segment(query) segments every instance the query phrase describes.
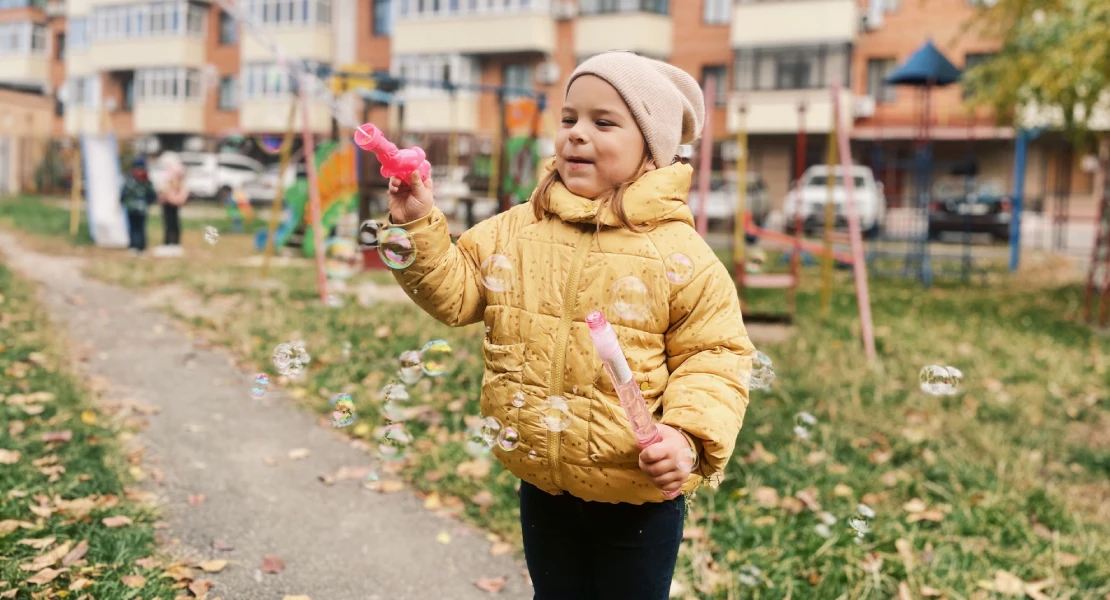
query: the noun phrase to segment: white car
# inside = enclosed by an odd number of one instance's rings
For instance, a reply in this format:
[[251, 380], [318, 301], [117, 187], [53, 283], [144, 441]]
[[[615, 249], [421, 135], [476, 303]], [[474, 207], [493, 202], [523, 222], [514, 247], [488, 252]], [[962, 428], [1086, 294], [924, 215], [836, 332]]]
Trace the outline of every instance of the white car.
[[[275, 163], [264, 168], [260, 176], [244, 184], [243, 189], [252, 203], [268, 203], [273, 201], [277, 191], [279, 178], [278, 174], [279, 164]], [[281, 187], [286, 190], [295, 183], [297, 178], [307, 178], [306, 168], [303, 162], [299, 162], [295, 167], [292, 165], [288, 165], [281, 180]]]
[[[801, 199], [801, 214], [806, 232], [816, 232], [823, 229], [826, 203], [829, 195], [828, 184], [830, 172], [826, 165], [815, 165], [806, 170], [799, 184], [793, 185], [784, 200], [783, 207], [787, 231], [793, 233], [795, 224], [797, 207]], [[858, 165], [852, 167], [853, 195], [862, 230], [865, 235], [873, 236], [880, 231], [886, 215], [886, 201], [882, 182], [876, 181], [870, 168]], [[836, 227], [847, 227], [846, 192], [842, 166], [834, 168], [831, 175], [833, 179], [832, 198], [835, 207]]]
[[[239, 188], [245, 188], [259, 178], [263, 172], [263, 165], [256, 160], [245, 156], [229, 153], [204, 153], [182, 152], [177, 154], [185, 168], [185, 185], [191, 197], [214, 198], [223, 190], [231, 190]], [[164, 177], [159, 161], [156, 159], [151, 162], [150, 179], [157, 187]]]
[[[730, 223], [734, 220], [738, 197], [734, 173], [730, 173], [726, 179], [715, 179], [711, 181], [707, 209], [707, 216], [710, 223]], [[745, 201], [746, 207], [751, 214], [753, 222], [758, 226], [762, 226], [768, 215], [770, 207], [766, 184], [758, 173], [749, 172], [747, 178], [747, 192]], [[696, 218], [699, 210], [701, 196], [696, 180], [691, 186], [687, 199], [687, 203]]]

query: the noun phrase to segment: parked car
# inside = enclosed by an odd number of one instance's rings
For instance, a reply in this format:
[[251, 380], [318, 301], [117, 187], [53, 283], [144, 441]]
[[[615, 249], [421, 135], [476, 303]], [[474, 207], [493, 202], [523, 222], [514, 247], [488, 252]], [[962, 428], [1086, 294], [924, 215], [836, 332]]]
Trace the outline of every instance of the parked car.
[[[191, 197], [214, 198], [223, 191], [245, 187], [263, 174], [263, 167], [261, 163], [252, 158], [232, 153], [207, 153], [183, 152], [177, 154], [185, 166], [185, 185]], [[154, 160], [151, 164], [150, 178], [155, 185], [159, 185], [164, 175], [158, 161]]]
[[[252, 203], [268, 203], [272, 201], [279, 186], [279, 164], [275, 163], [264, 167], [261, 174], [256, 178], [245, 183], [242, 187]], [[300, 178], [307, 178], [306, 165], [302, 162], [297, 163], [294, 168], [292, 164], [285, 170], [284, 175], [281, 179], [281, 187], [286, 190]]]
[[[708, 203], [706, 208], [709, 224], [724, 223], [731, 223], [735, 216], [738, 199], [735, 175], [728, 177], [711, 180]], [[770, 211], [770, 203], [766, 184], [759, 173], [749, 172], [747, 176], [747, 192], [745, 202], [747, 210], [751, 213], [754, 223], [760, 227], [764, 224]], [[698, 185], [694, 181], [687, 199], [687, 204], [696, 217], [699, 211], [701, 195], [698, 190]]]
[[996, 180], [980, 180], [972, 178], [946, 178], [937, 181], [934, 185], [928, 212], [928, 238], [934, 240], [940, 239], [942, 233], [986, 233], [998, 241], [1009, 240], [1011, 215], [1011, 200], [1001, 182]]
[[[836, 228], [847, 228], [847, 214], [845, 204], [847, 198], [842, 167], [835, 167], [831, 174], [827, 165], [815, 165], [805, 171], [800, 182], [792, 185], [784, 200], [783, 206], [787, 232], [794, 233], [797, 207], [800, 200], [804, 231], [809, 234], [824, 230], [825, 208], [829, 195], [828, 186], [829, 178], [833, 177], [832, 199], [835, 208]], [[854, 199], [863, 232], [868, 236], [875, 236], [880, 231], [886, 215], [886, 202], [883, 183], [876, 181], [870, 167], [855, 165], [851, 171], [854, 190]]]

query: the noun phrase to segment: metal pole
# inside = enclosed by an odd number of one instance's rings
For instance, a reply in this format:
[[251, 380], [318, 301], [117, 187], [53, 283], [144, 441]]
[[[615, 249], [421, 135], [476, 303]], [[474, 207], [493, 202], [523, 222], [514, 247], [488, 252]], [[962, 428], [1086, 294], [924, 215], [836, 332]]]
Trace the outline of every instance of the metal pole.
[[716, 82], [714, 78], [707, 78], [704, 91], [705, 115], [700, 151], [698, 157], [698, 184], [700, 201], [699, 210], [696, 220], [696, 229], [701, 237], [706, 238], [708, 230], [708, 208], [712, 160], [712, 116], [715, 105]]
[[1024, 207], [1024, 191], [1026, 172], [1028, 143], [1031, 139], [1035, 138], [1038, 132], [1022, 129], [1017, 132], [1016, 142], [1013, 186], [1014, 194], [1011, 206], [1009, 271], [1017, 272], [1020, 264], [1021, 244], [1021, 225]]
[[[837, 116], [834, 111], [832, 125], [827, 143], [826, 161], [829, 175], [827, 179], [827, 191], [824, 215], [824, 255], [822, 261], [822, 275], [821, 308], [823, 316], [828, 317], [831, 310], [832, 282], [833, 268], [833, 251], [832, 236], [836, 219], [836, 214], [833, 196], [835, 184], [834, 172], [838, 157], [836, 144], [839, 138]], [[846, 173], [845, 178], [850, 176]]]
[[734, 276], [740, 290], [741, 300], [745, 299], [744, 288], [744, 278], [746, 270], [746, 232], [749, 212], [746, 205], [748, 158], [746, 122], [746, 107], [741, 104], [740, 109], [736, 143], [737, 201], [734, 223], [733, 259], [734, 265]]
[[313, 230], [313, 237], [318, 291], [321, 302], [327, 303], [327, 284], [325, 272], [324, 247], [324, 233], [322, 224], [321, 203], [317, 174], [315, 146], [311, 129], [310, 109], [306, 89], [308, 84], [307, 77], [302, 76], [299, 88], [300, 101], [303, 124], [304, 152], [308, 177], [309, 197], [309, 213]]
[[299, 103], [297, 96], [293, 96], [288, 116], [286, 129], [280, 152], [277, 188], [274, 198], [269, 221], [267, 241], [264, 256], [262, 272], [262, 277], [266, 278], [269, 274], [270, 261], [275, 249], [276, 243], [275, 237], [277, 225], [282, 212], [284, 191], [283, 176], [288, 167], [294, 133], [295, 119]]

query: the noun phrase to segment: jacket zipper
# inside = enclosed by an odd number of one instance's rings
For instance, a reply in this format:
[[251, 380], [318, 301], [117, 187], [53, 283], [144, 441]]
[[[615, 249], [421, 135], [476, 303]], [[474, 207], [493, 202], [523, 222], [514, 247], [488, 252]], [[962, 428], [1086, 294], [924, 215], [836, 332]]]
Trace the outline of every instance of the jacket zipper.
[[[577, 295], [582, 267], [592, 239], [592, 233], [583, 233], [578, 242], [571, 268], [563, 292], [563, 307], [553, 357], [553, 362], [548, 392], [550, 396], [562, 396], [565, 382], [565, 360], [570, 328], [577, 305]], [[557, 487], [562, 488], [562, 477], [559, 463], [561, 432], [548, 431], [547, 456], [553, 482]]]

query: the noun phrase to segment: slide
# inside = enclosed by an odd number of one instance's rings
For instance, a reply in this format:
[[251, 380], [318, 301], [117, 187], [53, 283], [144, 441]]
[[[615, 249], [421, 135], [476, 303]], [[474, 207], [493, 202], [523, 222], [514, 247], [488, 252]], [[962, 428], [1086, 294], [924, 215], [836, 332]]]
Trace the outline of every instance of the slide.
[[123, 175], [120, 168], [120, 157], [117, 140], [114, 134], [81, 135], [83, 170], [85, 177], [85, 194], [88, 211], [89, 233], [95, 244], [100, 247], [113, 248], [126, 248], [129, 244], [129, 233], [125, 212], [120, 202], [120, 193], [123, 181]]

